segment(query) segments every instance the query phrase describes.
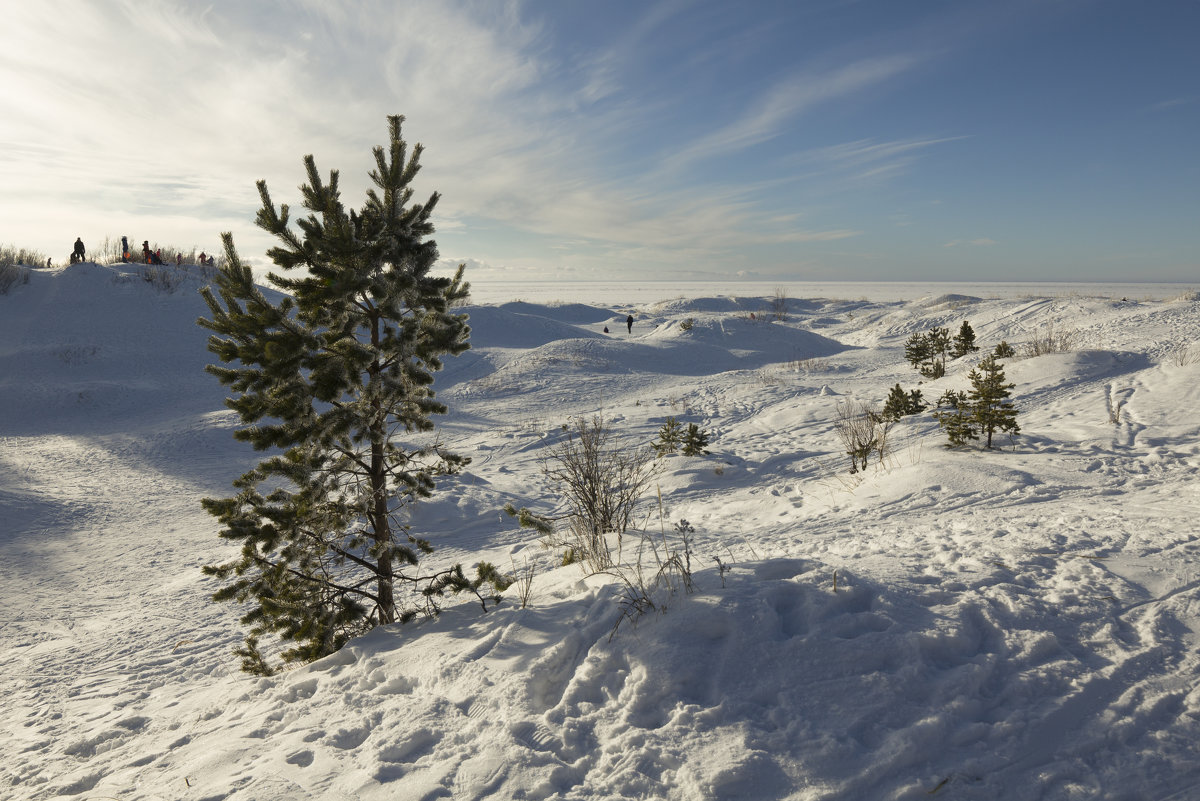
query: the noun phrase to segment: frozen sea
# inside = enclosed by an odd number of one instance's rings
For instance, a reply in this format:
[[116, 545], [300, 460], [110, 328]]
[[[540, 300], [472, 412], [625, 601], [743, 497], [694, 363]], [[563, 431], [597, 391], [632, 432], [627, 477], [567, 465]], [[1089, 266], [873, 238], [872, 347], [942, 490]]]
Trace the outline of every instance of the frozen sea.
[[472, 281], [472, 301], [487, 304], [521, 301], [545, 303], [566, 302], [585, 302], [612, 305], [640, 305], [685, 297], [771, 297], [779, 287], [791, 298], [862, 299], [881, 302], [906, 301], [949, 294], [960, 294], [985, 299], [1007, 299], [1029, 297], [1093, 297], [1138, 300], [1166, 300], [1200, 288], [1200, 279], [1193, 283], [998, 282], [903, 282], [741, 281], [545, 281]]

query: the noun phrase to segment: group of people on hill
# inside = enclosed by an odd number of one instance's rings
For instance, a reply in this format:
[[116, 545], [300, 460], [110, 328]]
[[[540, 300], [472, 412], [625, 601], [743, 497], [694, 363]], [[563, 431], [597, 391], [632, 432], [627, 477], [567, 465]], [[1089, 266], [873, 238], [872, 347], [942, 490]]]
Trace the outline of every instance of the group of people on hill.
[[[163, 264], [161, 248], [151, 251], [148, 240], [144, 240], [142, 247], [143, 264]], [[86, 249], [81, 237], [77, 237], [70, 256], [70, 264], [82, 263], [86, 257]], [[132, 259], [127, 236], [121, 236], [121, 261], [128, 263]], [[198, 261], [201, 266], [214, 266], [216, 260], [202, 251], [198, 257]], [[183, 253], [176, 253], [176, 266], [183, 266]], [[51, 267], [51, 260], [47, 259], [47, 267]]]

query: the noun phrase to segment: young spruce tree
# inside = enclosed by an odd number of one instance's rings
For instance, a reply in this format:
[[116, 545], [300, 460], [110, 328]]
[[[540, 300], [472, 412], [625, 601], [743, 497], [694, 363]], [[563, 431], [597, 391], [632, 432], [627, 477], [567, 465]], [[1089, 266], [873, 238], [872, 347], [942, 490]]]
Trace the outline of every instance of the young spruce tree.
[[401, 444], [397, 437], [433, 429], [432, 416], [447, 411], [434, 397], [432, 382], [443, 356], [468, 349], [467, 318], [451, 308], [468, 294], [461, 267], [453, 279], [429, 274], [438, 256], [430, 217], [439, 196], [435, 193], [423, 204], [409, 204], [422, 146], [409, 149], [401, 135], [402, 116], [390, 116], [390, 147], [375, 147], [374, 184], [361, 211], [345, 210], [339, 195], [337, 170], [324, 183], [311, 155], [304, 158], [308, 181], [301, 189], [307, 214], [291, 229], [288, 205], [276, 208], [263, 181], [257, 183], [262, 203], [255, 222], [281, 242], [267, 254], [291, 278], [271, 273], [268, 281], [286, 294], [275, 304], [259, 290], [228, 233], [223, 234], [226, 262], [214, 281], [220, 298], [202, 290], [213, 317], [197, 321], [213, 332], [207, 347], [225, 364], [206, 368], [235, 394], [227, 402], [244, 424], [233, 436], [271, 455], [233, 482], [236, 495], [202, 502], [224, 527], [219, 535], [241, 545], [240, 557], [204, 570], [226, 582], [213, 599], [249, 604], [242, 669], [267, 675], [275, 670], [258, 647], [259, 636], [273, 634], [290, 646], [280, 654], [285, 662], [310, 661], [337, 651], [349, 639], [377, 625], [407, 620], [421, 611], [436, 611], [436, 598], [448, 590], [480, 592], [482, 581], [498, 577], [484, 564], [473, 581], [458, 566], [423, 576], [416, 567], [431, 545], [410, 531], [403, 515], [407, 504], [431, 494], [436, 475], [456, 472], [468, 460], [445, 451], [428, 437], [419, 447]]

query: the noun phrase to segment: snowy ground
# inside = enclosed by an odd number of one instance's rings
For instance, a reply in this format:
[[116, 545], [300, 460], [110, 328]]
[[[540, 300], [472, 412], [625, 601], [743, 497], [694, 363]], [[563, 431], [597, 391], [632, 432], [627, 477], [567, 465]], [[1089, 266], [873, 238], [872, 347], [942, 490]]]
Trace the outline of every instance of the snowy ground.
[[[628, 287], [628, 301], [572, 284], [523, 288], [512, 304], [491, 286], [471, 313], [474, 349], [448, 364], [437, 385], [452, 411], [441, 428], [445, 441], [474, 462], [417, 513], [416, 525], [439, 547], [438, 558], [537, 569], [528, 609], [511, 599], [490, 613], [464, 601], [435, 621], [378, 629], [330, 658], [267, 680], [237, 672], [238, 609], [207, 601], [215, 586], [198, 568], [230, 555], [197, 499], [222, 493], [256, 456], [233, 440], [222, 388], [201, 370], [208, 360], [195, 281], [164, 294], [125, 268], [85, 265], [41, 271], [0, 299], [0, 755], [0, 797], [19, 799], [613, 799], [1200, 799], [1200, 528], [1200, 302], [1176, 290], [1086, 287], [1037, 292], [912, 285], [910, 296], [861, 284], [821, 297], [793, 297], [787, 322], [766, 320], [767, 297]], [[614, 631], [617, 584], [567, 565], [497, 511], [507, 502], [548, 511], [555, 501], [538, 463], [572, 417], [601, 413], [629, 439], [649, 442], [669, 414], [712, 433], [709, 456], [666, 458], [657, 497], [648, 498], [640, 518], [654, 534], [685, 517], [694, 527], [695, 594], [670, 598], [667, 611]], [[1073, 352], [1007, 361], [1023, 433], [999, 451], [948, 451], [928, 415], [900, 423], [888, 463], [851, 477], [830, 422], [843, 399], [881, 400], [892, 385], [918, 386], [901, 344], [913, 332], [970, 321], [983, 347], [1024, 341], [1048, 324], [1077, 333]], [[965, 385], [970, 359], [922, 388], [928, 399]]]

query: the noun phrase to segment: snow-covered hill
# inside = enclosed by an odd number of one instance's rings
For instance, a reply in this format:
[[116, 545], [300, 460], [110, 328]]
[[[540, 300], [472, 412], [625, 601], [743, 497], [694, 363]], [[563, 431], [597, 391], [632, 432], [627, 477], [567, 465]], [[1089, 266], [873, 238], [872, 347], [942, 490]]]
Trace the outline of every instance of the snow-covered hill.
[[[764, 315], [769, 298], [694, 296], [610, 306], [555, 285], [542, 303], [525, 288], [522, 303], [471, 307], [474, 349], [446, 365], [439, 396], [451, 406], [440, 435], [474, 462], [417, 511], [415, 526], [439, 548], [436, 558], [536, 569], [530, 607], [515, 598], [488, 613], [464, 601], [435, 620], [378, 629], [328, 659], [264, 680], [237, 672], [238, 609], [208, 602], [215, 585], [198, 568], [230, 554], [197, 500], [222, 493], [256, 456], [234, 441], [223, 389], [201, 369], [209, 360], [196, 278], [167, 294], [141, 279], [138, 266], [84, 265], [39, 271], [0, 299], [0, 754], [0, 796], [16, 799], [556, 799], [1183, 799], [1200, 797], [1200, 528], [1200, 304], [1193, 295], [1129, 301], [1116, 296], [987, 297], [951, 287], [901, 301], [871, 299], [868, 284], [841, 298], [795, 298], [786, 322]], [[507, 501], [548, 511], [555, 501], [539, 463], [573, 417], [600, 414], [630, 440], [649, 442], [668, 415], [712, 433], [709, 456], [669, 457], [639, 520], [657, 537], [683, 518], [692, 523], [695, 592], [668, 599], [666, 612], [614, 630], [618, 584], [569, 566], [498, 512]], [[1025, 341], [1049, 325], [1076, 333], [1074, 351], [1006, 362], [1023, 433], [998, 451], [951, 451], [927, 414], [898, 424], [887, 463], [850, 476], [832, 423], [843, 400], [881, 401], [894, 383], [915, 389], [920, 378], [902, 358], [908, 335], [968, 319], [984, 347]], [[928, 399], [965, 385], [971, 357], [921, 388]]]

